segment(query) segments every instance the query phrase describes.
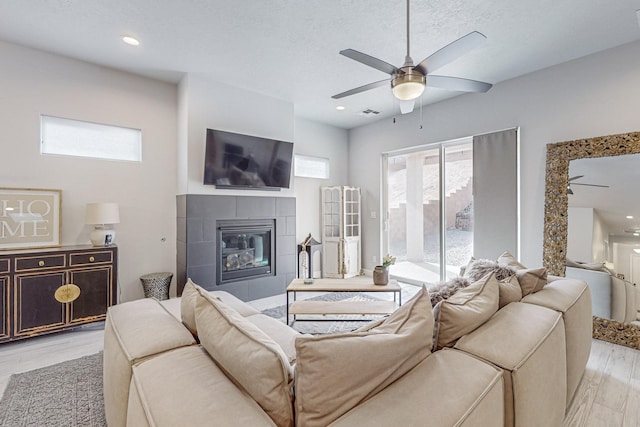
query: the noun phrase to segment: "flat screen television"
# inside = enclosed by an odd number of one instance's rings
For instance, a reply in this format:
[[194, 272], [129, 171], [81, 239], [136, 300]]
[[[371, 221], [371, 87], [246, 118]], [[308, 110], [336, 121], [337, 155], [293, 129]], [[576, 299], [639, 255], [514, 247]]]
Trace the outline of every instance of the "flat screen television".
[[214, 185], [220, 188], [249, 188], [272, 189], [289, 188], [293, 153], [293, 143], [211, 129], [207, 129], [206, 142], [204, 181], [204, 185]]

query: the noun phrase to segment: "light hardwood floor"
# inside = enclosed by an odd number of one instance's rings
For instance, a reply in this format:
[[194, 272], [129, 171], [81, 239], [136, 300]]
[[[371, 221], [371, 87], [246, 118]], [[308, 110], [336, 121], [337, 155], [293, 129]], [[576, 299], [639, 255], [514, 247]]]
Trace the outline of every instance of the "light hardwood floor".
[[[593, 339], [592, 349], [585, 373], [569, 409], [564, 423], [564, 427], [619, 427], [640, 426], [640, 351]], [[2, 395], [11, 375], [15, 373], [23, 372], [92, 354], [102, 350], [104, 333], [102, 323], [74, 331], [39, 337], [17, 342], [0, 345], [0, 396]], [[251, 302], [254, 307], [261, 310], [284, 304], [284, 295]]]

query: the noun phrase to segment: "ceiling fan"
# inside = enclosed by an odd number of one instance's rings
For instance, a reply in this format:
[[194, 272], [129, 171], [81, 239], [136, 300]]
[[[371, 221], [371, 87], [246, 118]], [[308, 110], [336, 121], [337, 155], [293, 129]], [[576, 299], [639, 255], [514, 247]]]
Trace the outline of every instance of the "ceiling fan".
[[583, 183], [571, 182], [584, 177], [584, 175], [578, 175], [569, 178], [569, 183], [567, 187], [567, 194], [572, 195], [574, 194], [571, 188], [571, 185], [588, 186], [594, 187], [609, 188], [609, 186], [608, 185], [604, 185], [592, 184]]
[[415, 99], [422, 95], [426, 86], [465, 92], [487, 92], [493, 84], [467, 79], [448, 76], [431, 75], [432, 72], [453, 61], [481, 44], [487, 38], [482, 34], [475, 31], [464, 36], [437, 51], [426, 58], [415, 66], [410, 55], [410, 39], [409, 35], [410, 23], [410, 1], [407, 0], [407, 15], [406, 36], [407, 45], [405, 61], [401, 67], [396, 67], [384, 61], [353, 49], [346, 49], [338, 52], [342, 55], [388, 74], [389, 78], [352, 89], [332, 96], [333, 100], [346, 97], [385, 85], [390, 81], [393, 94], [400, 102], [400, 107], [403, 114], [413, 111]]

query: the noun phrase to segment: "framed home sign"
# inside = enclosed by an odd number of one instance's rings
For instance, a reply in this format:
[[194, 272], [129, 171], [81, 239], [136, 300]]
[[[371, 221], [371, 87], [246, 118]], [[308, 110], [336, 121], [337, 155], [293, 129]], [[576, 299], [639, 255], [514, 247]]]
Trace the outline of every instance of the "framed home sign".
[[0, 188], [0, 250], [48, 247], [60, 246], [61, 242], [61, 190], [36, 189]]

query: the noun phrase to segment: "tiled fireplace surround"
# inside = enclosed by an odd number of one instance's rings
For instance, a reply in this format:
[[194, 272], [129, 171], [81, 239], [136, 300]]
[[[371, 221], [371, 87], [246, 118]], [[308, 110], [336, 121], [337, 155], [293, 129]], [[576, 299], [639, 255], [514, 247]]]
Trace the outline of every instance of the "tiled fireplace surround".
[[[296, 236], [295, 232], [296, 214], [295, 198], [284, 197], [231, 196], [221, 195], [178, 195], [177, 200], [177, 273], [178, 295], [180, 295], [188, 277], [207, 290], [224, 290], [246, 301], [284, 293], [287, 285], [296, 275]], [[223, 285], [216, 285], [216, 265], [217, 255], [216, 232], [216, 221], [234, 219], [275, 219], [275, 275], [239, 281]]]

